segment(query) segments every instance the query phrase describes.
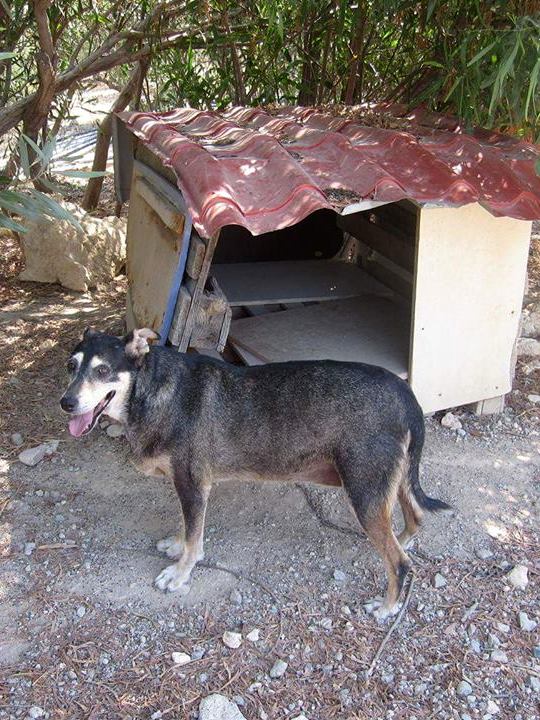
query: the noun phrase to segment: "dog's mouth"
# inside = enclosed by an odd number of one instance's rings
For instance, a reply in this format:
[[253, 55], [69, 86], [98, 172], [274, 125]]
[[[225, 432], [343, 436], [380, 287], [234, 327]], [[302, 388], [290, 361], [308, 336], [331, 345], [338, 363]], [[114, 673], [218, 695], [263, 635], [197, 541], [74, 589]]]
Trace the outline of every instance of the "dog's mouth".
[[79, 437], [89, 433], [94, 427], [99, 418], [111, 401], [115, 394], [114, 390], [108, 393], [94, 408], [94, 409], [82, 414], [72, 416], [69, 422], [69, 431], [72, 436]]

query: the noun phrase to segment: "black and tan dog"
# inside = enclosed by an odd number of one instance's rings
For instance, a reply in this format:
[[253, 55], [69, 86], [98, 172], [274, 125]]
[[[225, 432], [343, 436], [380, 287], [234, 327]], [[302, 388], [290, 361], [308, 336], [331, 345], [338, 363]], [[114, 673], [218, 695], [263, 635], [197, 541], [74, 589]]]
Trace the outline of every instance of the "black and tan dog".
[[[71, 381], [60, 403], [70, 416], [69, 429], [76, 438], [91, 431], [102, 412], [125, 424], [127, 437], [143, 470], [149, 474], [165, 474], [173, 480], [181, 502], [184, 519], [184, 536], [170, 537], [158, 543], [158, 549], [179, 560], [163, 569], [154, 582], [162, 590], [187, 592], [191, 570], [203, 556], [203, 529], [208, 496], [212, 483], [226, 479], [308, 481], [331, 486], [342, 486], [362, 527], [385, 562], [388, 578], [387, 596], [376, 614], [383, 618], [395, 610], [404, 579], [411, 563], [403, 548], [417, 532], [423, 511], [449, 508], [444, 502], [427, 497], [419, 485], [419, 463], [424, 440], [423, 414], [408, 384], [382, 368], [360, 364], [328, 361], [273, 364], [251, 367], [237, 367], [202, 356], [181, 354], [170, 348], [150, 347], [149, 341], [158, 337], [146, 328], [120, 338], [88, 330], [68, 361]], [[405, 528], [398, 539], [394, 534], [390, 517], [397, 498], [403, 511]]]

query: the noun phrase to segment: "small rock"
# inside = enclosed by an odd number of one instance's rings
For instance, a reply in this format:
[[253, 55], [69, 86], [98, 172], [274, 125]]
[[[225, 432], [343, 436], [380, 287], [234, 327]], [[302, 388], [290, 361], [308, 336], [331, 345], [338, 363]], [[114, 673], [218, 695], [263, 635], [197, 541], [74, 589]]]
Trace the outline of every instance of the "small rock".
[[460, 420], [451, 412], [447, 412], [441, 419], [441, 425], [444, 427], [454, 431], [460, 430], [462, 428], [462, 424]]
[[495, 662], [498, 662], [504, 664], [508, 663], [508, 658], [505, 652], [501, 650], [497, 649], [492, 651], [490, 655], [490, 659]]
[[37, 706], [31, 706], [28, 712], [28, 717], [34, 719], [41, 718], [45, 716], [45, 712], [41, 707]]
[[17, 433], [13, 433], [10, 437], [11, 441], [14, 446], [19, 447], [23, 445], [24, 441], [24, 439], [21, 433], [15, 432]]
[[229, 598], [234, 604], [238, 605], [242, 605], [243, 599], [242, 595], [236, 588], [231, 591]]
[[347, 579], [347, 574], [342, 571], [338, 569], [335, 569], [333, 573], [333, 577], [336, 582], [340, 582], [341, 583], [346, 581]]
[[469, 682], [465, 681], [461, 681], [456, 688], [456, 692], [458, 696], [462, 697], [466, 697], [472, 694], [473, 689]]
[[524, 590], [528, 584], [528, 568], [523, 565], [516, 565], [506, 576], [506, 578], [510, 584], [514, 587], [518, 589]]
[[537, 626], [537, 621], [531, 620], [525, 612], [519, 612], [518, 618], [519, 620], [519, 624], [521, 629], [527, 632], [532, 632]]
[[161, 711], [160, 710], [156, 710], [150, 717], [150, 720], [161, 720], [163, 717], [163, 715]]
[[32, 542], [26, 542], [24, 546], [24, 554], [27, 556], [31, 556], [36, 547], [36, 543]]
[[486, 712], [491, 715], [495, 715], [499, 713], [500, 709], [497, 703], [492, 700], [488, 700], [485, 709]]
[[540, 646], [535, 646], [533, 649], [533, 655], [536, 659], [540, 659]]
[[320, 620], [319, 625], [323, 628], [327, 630], [332, 630], [333, 624], [333, 622], [331, 618], [324, 618]]
[[28, 448], [21, 452], [18, 456], [19, 461], [24, 464], [31, 467], [35, 466], [47, 456], [54, 454], [58, 450], [59, 440], [54, 440], [49, 442], [41, 444], [32, 448]]
[[447, 582], [443, 575], [439, 573], [437, 573], [434, 578], [433, 584], [436, 589], [442, 588], [442, 587], [446, 586]]
[[228, 647], [232, 649], [236, 649], [240, 647], [243, 641], [242, 636], [240, 633], [229, 631], [225, 631], [222, 637], [223, 643]]
[[518, 339], [517, 344], [517, 353], [519, 357], [526, 356], [533, 356], [537, 357], [540, 356], [540, 341], [533, 338], [522, 338], [524, 337]]
[[86, 608], [82, 605], [81, 605], [77, 607], [76, 612], [77, 617], [82, 618], [85, 616], [86, 612]]
[[529, 401], [535, 404], [536, 404], [540, 403], [540, 395], [536, 394], [529, 394], [527, 397]]
[[530, 675], [528, 679], [528, 683], [530, 687], [535, 693], [540, 694], [540, 680], [538, 677]]
[[471, 650], [477, 654], [480, 654], [482, 651], [480, 642], [476, 639], [472, 639], [470, 643], [470, 646]]
[[246, 639], [254, 643], [259, 641], [260, 637], [260, 633], [259, 629], [255, 628], [246, 635]]
[[278, 658], [275, 662], [269, 672], [269, 676], [274, 679], [281, 678], [285, 673], [289, 664], [284, 661]]
[[181, 666], [189, 664], [191, 661], [191, 656], [184, 652], [174, 652], [170, 655], [174, 664]]
[[125, 435], [125, 430], [123, 426], [119, 424], [110, 424], [106, 429], [106, 433], [109, 437], [114, 438], [118, 438]]
[[199, 720], [245, 720], [237, 705], [230, 701], [225, 696], [215, 693], [202, 699], [199, 705]]
[[475, 553], [478, 558], [482, 560], [487, 560], [492, 558], [494, 553], [490, 550], [486, 548], [479, 548], [477, 549], [476, 549]]
[[203, 646], [197, 645], [192, 648], [191, 656], [192, 660], [198, 660], [202, 658], [205, 654], [206, 650]]
[[507, 633], [511, 630], [509, 625], [505, 623], [497, 622], [496, 627], [500, 632]]

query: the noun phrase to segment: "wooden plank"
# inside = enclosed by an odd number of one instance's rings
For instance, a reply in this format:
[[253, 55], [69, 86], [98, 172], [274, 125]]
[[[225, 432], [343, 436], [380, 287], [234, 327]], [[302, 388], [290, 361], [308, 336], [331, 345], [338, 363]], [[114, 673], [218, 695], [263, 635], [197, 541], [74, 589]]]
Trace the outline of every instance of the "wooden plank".
[[415, 250], [414, 245], [414, 235], [412, 243], [405, 241], [402, 237], [387, 230], [369, 221], [364, 214], [356, 214], [338, 218], [338, 225], [373, 249], [410, 272], [414, 269]]
[[363, 362], [382, 366], [403, 377], [407, 376], [409, 350], [410, 316], [406, 309], [389, 299], [369, 296], [332, 301], [261, 316], [236, 320], [231, 324], [230, 339], [231, 344], [247, 351], [259, 359], [274, 362], [290, 360], [329, 359]]
[[192, 232], [188, 256], [186, 266], [186, 273], [194, 280], [198, 279], [203, 264], [206, 251], [206, 246], [204, 242], [194, 230]]
[[420, 211], [417, 268], [415, 283], [410, 375], [412, 386], [425, 413], [501, 396], [511, 389], [513, 371], [512, 354], [520, 318], [531, 227], [531, 223], [506, 217], [495, 218], [478, 204], [471, 204], [460, 208], [426, 207]]
[[184, 284], [180, 288], [171, 325], [169, 332], [169, 339], [172, 344], [176, 346], [180, 345], [183, 330], [185, 325], [191, 304], [192, 297], [188, 289]]
[[392, 295], [392, 291], [372, 278], [364, 270], [353, 264], [330, 260], [299, 261], [217, 264], [212, 266], [212, 273], [217, 279], [231, 306], [246, 305], [279, 304], [338, 299], [370, 294], [387, 297]]
[[135, 187], [136, 191], [158, 216], [163, 223], [175, 233], [180, 236], [183, 232], [185, 221], [185, 217], [168, 198], [157, 191], [145, 177], [137, 176]]
[[241, 344], [229, 340], [229, 345], [234, 351], [239, 358], [243, 361], [245, 365], [252, 366], [265, 364], [268, 362], [267, 359], [261, 358], [255, 355], [244, 348], [243, 348]]
[[219, 232], [206, 241], [206, 251], [201, 271], [195, 285], [192, 295], [191, 303], [182, 333], [178, 348], [179, 352], [185, 352], [189, 345], [192, 331], [196, 318], [197, 309], [200, 297], [203, 292], [212, 260], [213, 255], [219, 236]]
[[[129, 282], [132, 315], [140, 327], [148, 327], [159, 333], [167, 305], [169, 289], [173, 279], [178, 261], [178, 251], [179, 235], [157, 219], [156, 214], [137, 192], [133, 192], [131, 197], [127, 231], [127, 274]], [[132, 184], [136, 184], [135, 176]], [[138, 172], [135, 167], [134, 175]]]

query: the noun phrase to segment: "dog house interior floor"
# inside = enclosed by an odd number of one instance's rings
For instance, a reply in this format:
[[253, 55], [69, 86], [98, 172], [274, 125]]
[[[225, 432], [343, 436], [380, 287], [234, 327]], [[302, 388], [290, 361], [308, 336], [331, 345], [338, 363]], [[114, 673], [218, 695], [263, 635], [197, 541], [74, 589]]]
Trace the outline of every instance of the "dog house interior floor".
[[[210, 273], [218, 282], [234, 313], [228, 339], [229, 346], [243, 363], [250, 365], [291, 360], [326, 359], [363, 362], [382, 366], [406, 379], [408, 374], [411, 313], [409, 298], [396, 292], [393, 276], [400, 277], [402, 287], [407, 271], [399, 265], [393, 248], [391, 227], [381, 228], [381, 214], [371, 213], [360, 219], [361, 230], [356, 238], [338, 226], [337, 214], [329, 213], [319, 218], [320, 227], [310, 218], [287, 230], [256, 238], [249, 236], [252, 244], [247, 252], [245, 232], [238, 228], [227, 228], [218, 246]], [[366, 229], [375, 224], [377, 233], [386, 235], [385, 255], [375, 250]], [[394, 243], [408, 246], [413, 258], [415, 237], [412, 233], [404, 240], [400, 231]], [[347, 229], [355, 229], [356, 221], [346, 223]]]

